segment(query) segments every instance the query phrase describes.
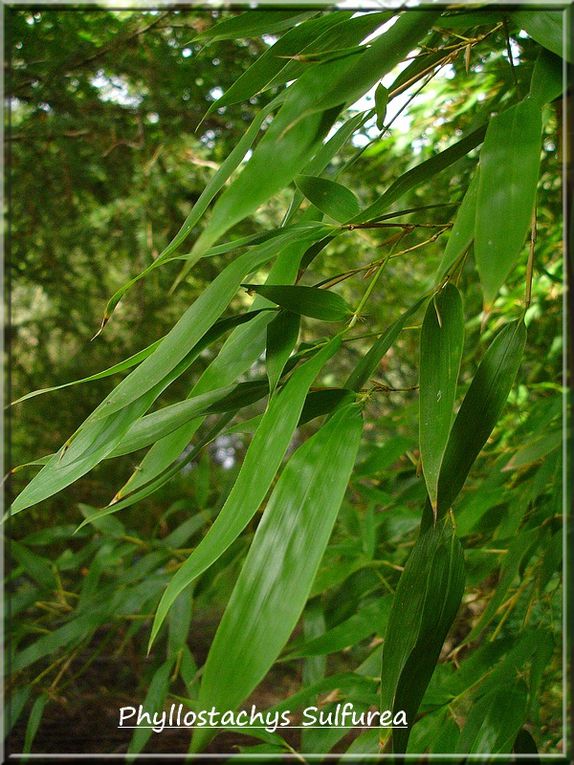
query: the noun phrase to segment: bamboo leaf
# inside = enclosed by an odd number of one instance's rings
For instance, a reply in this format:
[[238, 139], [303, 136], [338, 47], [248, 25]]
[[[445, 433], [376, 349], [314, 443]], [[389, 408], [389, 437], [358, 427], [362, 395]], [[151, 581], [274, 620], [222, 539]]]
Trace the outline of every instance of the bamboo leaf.
[[155, 617], [150, 640], [152, 644], [174, 600], [191, 582], [211, 565], [234, 541], [254, 515], [265, 496], [285, 454], [299, 419], [310, 385], [328, 359], [339, 349], [341, 340], [337, 335], [316, 356], [299, 367], [278, 394], [272, 398], [250, 445], [235, 483], [224, 505], [208, 533], [185, 563], [180, 567], [172, 578], [159, 604]]
[[345, 187], [331, 180], [307, 175], [299, 175], [296, 179], [296, 184], [299, 189], [309, 201], [325, 214], [338, 221], [343, 222], [358, 215], [360, 208], [359, 203], [354, 193]]
[[401, 315], [376, 341], [359, 363], [350, 375], [345, 384], [345, 387], [358, 392], [367, 382], [370, 376], [374, 374], [380, 361], [388, 351], [398, 337], [406, 322], [412, 316], [413, 316], [427, 298], [424, 297], [419, 300], [410, 308]]
[[223, 20], [193, 38], [193, 42], [211, 43], [220, 41], [254, 37], [283, 31], [315, 14], [317, 11], [283, 10], [275, 10], [271, 12], [267, 10], [252, 10]]
[[416, 166], [402, 175], [374, 202], [362, 211], [360, 215], [351, 222], [356, 223], [374, 220], [381, 215], [398, 199], [409, 190], [431, 178], [460, 159], [481, 143], [486, 133], [486, 125], [478, 128], [448, 148]]
[[37, 697], [31, 709], [26, 728], [24, 740], [23, 751], [25, 753], [31, 753], [33, 742], [37, 733], [43, 716], [44, 710], [49, 698], [46, 693], [43, 693]]
[[480, 156], [480, 171], [477, 198], [474, 251], [486, 305], [490, 306], [514, 266], [522, 248], [530, 225], [539, 173], [542, 133], [542, 119], [539, 105], [530, 98], [527, 98], [496, 116], [490, 121]]
[[[151, 711], [150, 713], [158, 712], [162, 709], [169, 690], [170, 676], [174, 662], [174, 658], [169, 658], [155, 671], [149, 685], [143, 704], [143, 709]], [[140, 727], [134, 731], [128, 749], [128, 754], [136, 754], [142, 751], [146, 743], [154, 731], [148, 728]]]
[[[408, 725], [413, 726], [418, 708], [432, 675], [445, 639], [458, 610], [464, 588], [464, 559], [462, 549], [454, 533], [450, 519], [442, 519], [421, 531], [400, 578], [395, 594], [383, 645], [381, 680], [381, 710], [405, 711]], [[406, 752], [409, 734], [407, 730], [393, 730], [393, 751]]]
[[[357, 453], [362, 429], [362, 418], [357, 406], [352, 405], [339, 411], [310, 439], [304, 443], [290, 459], [273, 492], [258, 528], [247, 558], [210, 650], [205, 666], [199, 701], [204, 707], [234, 708], [243, 701], [263, 678], [287, 641], [302, 612], [340, 507]], [[200, 734], [193, 744], [196, 751], [202, 742]]]
[[329, 322], [343, 321], [351, 316], [351, 309], [340, 295], [321, 288], [301, 286], [287, 286], [245, 284], [241, 285], [248, 291], [252, 291], [291, 312]]
[[469, 248], [474, 236], [479, 176], [479, 167], [474, 173], [471, 181], [459, 208], [451, 231], [449, 236], [443, 257], [434, 281], [440, 281], [459, 259]]
[[[226, 90], [224, 94], [209, 107], [208, 114], [218, 109], [250, 98], [268, 87], [274, 78], [287, 68], [289, 63], [289, 57], [295, 56], [307, 48], [317, 49], [317, 45], [312, 45], [315, 41], [319, 42], [326, 32], [334, 27], [338, 27], [351, 19], [352, 11], [328, 13], [318, 17], [309, 19], [287, 31], [278, 41], [271, 46]], [[296, 79], [287, 73], [287, 79]]]
[[269, 390], [272, 395], [284, 369], [286, 363], [297, 341], [300, 327], [300, 315], [283, 310], [267, 325], [266, 364], [269, 381]]
[[[203, 373], [190, 392], [190, 396], [199, 395], [222, 386], [231, 384], [253, 364], [264, 350], [266, 339], [266, 327], [273, 317], [272, 313], [264, 312], [248, 323], [235, 329], [225, 343], [219, 353]], [[172, 464], [189, 444], [202, 421], [196, 420], [182, 426], [168, 436], [160, 440], [153, 446], [119, 493], [132, 491], [151, 482]], [[295, 239], [291, 244], [287, 244], [271, 268], [267, 282], [289, 284], [295, 281], [298, 271], [301, 258], [307, 246], [306, 239], [299, 241]], [[259, 310], [273, 304], [258, 295], [253, 303], [252, 310]]]
[[186, 355], [210, 328], [225, 309], [235, 294], [241, 282], [248, 274], [262, 266], [274, 257], [281, 246], [294, 241], [315, 241], [327, 228], [319, 224], [315, 224], [315, 228], [310, 231], [306, 226], [303, 230], [292, 229], [282, 237], [277, 237], [245, 253], [228, 265], [209, 285], [183, 315], [168, 334], [164, 338], [158, 348], [147, 358], [126, 378], [119, 384], [90, 417], [106, 416], [126, 406], [162, 380]]
[[118, 445], [107, 457], [112, 458], [133, 452], [156, 442], [190, 420], [205, 417], [213, 413], [235, 410], [260, 400], [269, 391], [265, 381], [257, 380], [236, 385], [226, 386], [163, 408], [136, 421], [129, 429]]
[[518, 26], [526, 31], [530, 37], [553, 53], [572, 63], [572, 43], [569, 36], [567, 8], [560, 10], [550, 11], [532, 10], [518, 11], [513, 13], [511, 18]]
[[563, 63], [561, 59], [548, 51], [541, 51], [536, 61], [532, 76], [529, 97], [541, 106], [554, 100], [561, 95], [564, 89]]
[[520, 729], [525, 721], [527, 710], [528, 693], [526, 685], [520, 680], [516, 680], [498, 688], [480, 699], [472, 706], [456, 747], [457, 753], [482, 753], [497, 754], [510, 752]]
[[491, 344], [481, 362], [454, 421], [440, 471], [438, 486], [438, 511], [439, 515], [447, 511], [460, 491], [476, 458], [486, 442], [499, 418], [520, 366], [526, 340], [526, 329], [523, 322], [516, 321], [508, 324], [500, 331]]
[[419, 441], [422, 469], [433, 511], [436, 515], [439, 474], [453, 419], [453, 411], [464, 341], [464, 320], [461, 296], [456, 287], [449, 283], [429, 302], [423, 322], [420, 343]]

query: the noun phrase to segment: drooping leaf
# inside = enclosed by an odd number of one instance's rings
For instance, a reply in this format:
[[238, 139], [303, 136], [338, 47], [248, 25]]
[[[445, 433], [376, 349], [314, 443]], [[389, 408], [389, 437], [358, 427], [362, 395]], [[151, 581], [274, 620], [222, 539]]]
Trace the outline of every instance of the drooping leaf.
[[354, 193], [347, 188], [331, 180], [307, 175], [299, 175], [296, 179], [296, 184], [299, 189], [309, 201], [325, 214], [338, 221], [342, 222], [350, 219], [358, 215], [360, 208], [359, 203]]
[[529, 97], [492, 118], [489, 124], [480, 156], [480, 167], [475, 224], [474, 251], [486, 305], [490, 306], [515, 264], [522, 248], [530, 226], [538, 179], [541, 152], [542, 126], [541, 110], [538, 104]]
[[[421, 531], [400, 578], [395, 594], [383, 645], [381, 680], [381, 710], [405, 710], [408, 727], [413, 725], [418, 708], [432, 675], [444, 641], [458, 610], [464, 588], [464, 559], [462, 549], [453, 531], [451, 521], [447, 518], [430, 525]], [[394, 752], [405, 752], [410, 730], [405, 730], [394, 729], [392, 736]]]
[[[358, 406], [352, 405], [339, 411], [310, 439], [303, 444], [291, 458], [277, 484], [259, 525], [247, 558], [210, 650], [205, 666], [199, 700], [205, 707], [234, 708], [243, 701], [263, 678], [287, 641], [303, 609], [334, 524], [356, 456], [362, 431], [362, 419]], [[202, 744], [200, 735], [195, 742], [195, 750]]]
[[[246, 324], [235, 329], [225, 343], [219, 353], [203, 373], [191, 390], [189, 396], [195, 396], [232, 383], [252, 365], [264, 350], [266, 339], [266, 327], [273, 317], [271, 312], [265, 311]], [[188, 445], [203, 421], [199, 419], [185, 424], [169, 435], [160, 440], [151, 448], [125, 485], [120, 491], [120, 495], [135, 490], [153, 481], [175, 462], [181, 453]], [[271, 267], [267, 283], [289, 284], [295, 281], [301, 259], [306, 247], [306, 239], [299, 241], [295, 239], [291, 244], [287, 244]], [[259, 295], [253, 303], [252, 310], [259, 310], [273, 305]]]
[[339, 322], [349, 318], [351, 314], [351, 309], [340, 295], [324, 289], [302, 286], [287, 286], [244, 284], [243, 287], [258, 294], [291, 312], [329, 322]]
[[269, 390], [272, 395], [280, 378], [286, 363], [297, 341], [300, 327], [300, 315], [282, 309], [269, 324], [267, 328], [266, 361], [267, 372], [269, 380]]
[[436, 276], [436, 281], [442, 279], [469, 247], [474, 237], [479, 175], [479, 167], [474, 173], [468, 188], [459, 208], [445, 248], [444, 254]]
[[175, 573], [162, 597], [155, 616], [149, 644], [153, 642], [175, 598], [198, 576], [220, 557], [252, 518], [266, 494], [285, 454], [299, 419], [310, 385], [328, 359], [337, 351], [341, 341], [338, 335], [326, 344], [324, 348], [311, 359], [299, 367], [278, 394], [272, 398], [248, 449], [236, 481], [224, 505], [208, 533], [184, 564]]
[[476, 458], [486, 442], [498, 420], [507, 399], [520, 365], [526, 340], [526, 329], [523, 322], [515, 321], [509, 323], [500, 331], [491, 344], [481, 362], [454, 421], [440, 471], [438, 486], [438, 510], [439, 516], [447, 511], [460, 491]]
[[452, 423], [455, 398], [464, 342], [464, 320], [461, 296], [457, 288], [449, 283], [429, 302], [423, 322], [420, 341], [420, 356], [419, 435], [420, 453], [423, 473], [432, 507], [436, 514], [439, 474]]

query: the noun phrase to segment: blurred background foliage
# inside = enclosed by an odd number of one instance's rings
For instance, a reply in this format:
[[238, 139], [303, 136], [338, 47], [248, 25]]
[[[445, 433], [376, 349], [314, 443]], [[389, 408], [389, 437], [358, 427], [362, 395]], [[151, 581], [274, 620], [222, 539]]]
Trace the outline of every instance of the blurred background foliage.
[[[97, 372], [161, 337], [222, 267], [226, 256], [204, 259], [175, 293], [168, 292], [179, 269], [177, 262], [156, 270], [134, 287], [100, 336], [92, 341], [111, 293], [151, 262], [171, 240], [207, 182], [273, 91], [212, 113], [198, 126], [207, 109], [275, 38], [217, 42], [204, 49], [191, 39], [221, 16], [204, 10], [135, 11], [22, 9], [6, 10], [7, 90], [11, 99], [7, 137], [10, 225], [8, 244], [10, 398]], [[14, 725], [11, 750], [55, 751], [124, 751], [131, 736], [116, 729], [118, 706], [155, 699], [194, 698], [201, 666], [254, 529], [253, 525], [194, 586], [192, 627], [189, 598], [172, 611], [167, 632], [148, 658], [145, 650], [152, 614], [168, 577], [205, 531], [233, 480], [248, 437], [239, 434], [218, 439], [162, 490], [119, 515], [72, 534], [83, 514], [108, 502], [137, 464], [134, 455], [107, 462], [64, 492], [19, 516], [10, 526], [7, 616], [13, 662], [8, 723]], [[529, 330], [526, 358], [505, 413], [456, 506], [457, 531], [465, 542], [468, 573], [467, 590], [454, 632], [458, 640], [483, 618], [488, 602], [496, 601], [483, 645], [513, 644], [535, 624], [548, 631], [548, 652], [536, 658], [540, 693], [529, 727], [542, 751], [556, 752], [561, 739], [561, 481], [562, 299], [560, 106], [547, 106], [532, 303], [525, 317]], [[299, 689], [356, 666], [354, 695], [372, 701], [373, 688], [358, 681], [374, 675], [389, 599], [413, 541], [425, 492], [417, 467], [418, 315], [384, 359], [377, 375], [381, 390], [371, 397], [360, 462], [294, 646], [343, 624], [351, 631], [323, 653], [278, 664], [254, 697], [260, 707], [271, 706]], [[402, 98], [403, 112], [382, 132], [369, 120], [337, 156], [327, 172], [368, 204], [403, 173], [484, 120], [486, 106], [504, 103], [514, 87], [525, 90], [538, 48], [523, 32], [511, 28], [511, 63], [505, 29], [499, 29], [473, 50], [470, 62], [460, 56], [412, 100]], [[323, 377], [323, 385], [341, 384], [373, 339], [429, 286], [441, 258], [448, 232], [418, 249], [391, 260], [354, 337]], [[39, 397], [13, 408], [7, 423], [12, 466], [54, 451], [120, 379], [114, 378]], [[467, 337], [461, 380], [467, 384], [494, 333], [523, 303], [527, 246], [524, 257], [486, 317], [472, 256], [467, 258], [458, 283], [466, 301]], [[476, 164], [476, 151], [402, 197], [397, 209], [442, 204], [405, 219], [425, 223], [450, 222]], [[304, 281], [310, 285], [371, 261], [390, 233], [370, 230], [342, 236], [314, 261]], [[438, 668], [410, 745], [432, 748], [433, 703], [450, 682], [450, 664]], [[290, 200], [286, 191], [233, 231], [239, 237], [279, 224]], [[213, 356], [212, 349], [162, 396], [163, 403], [179, 401]], [[186, 751], [185, 736], [165, 733], [147, 743], [149, 751]], [[359, 275], [336, 288], [352, 306], [358, 302], [366, 284]], [[304, 751], [324, 751], [340, 743], [308, 730]], [[211, 745], [218, 752], [237, 744], [247, 751], [245, 738], [229, 732]], [[523, 523], [538, 529], [537, 544], [512, 543]], [[430, 238], [423, 228], [399, 240], [401, 250]], [[326, 333], [328, 328], [307, 320], [302, 340]], [[33, 473], [27, 467], [10, 479], [14, 494]], [[250, 298], [242, 292], [231, 305], [234, 312], [246, 308]], [[453, 715], [465, 715], [464, 686]], [[129, 746], [136, 752], [147, 742], [136, 735]], [[355, 105], [358, 110], [373, 107], [372, 96]], [[262, 358], [249, 376], [264, 374]], [[314, 431], [312, 424], [303, 427], [301, 438]]]

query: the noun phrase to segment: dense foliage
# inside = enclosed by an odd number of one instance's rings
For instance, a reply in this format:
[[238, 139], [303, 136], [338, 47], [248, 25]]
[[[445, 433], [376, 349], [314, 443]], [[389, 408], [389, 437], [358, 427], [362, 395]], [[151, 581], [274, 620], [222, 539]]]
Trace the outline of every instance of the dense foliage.
[[[562, 705], [563, 408], [561, 166], [562, 12], [558, 11], [437, 10], [357, 12], [347, 11], [80, 11], [11, 9], [7, 14], [10, 190], [11, 394], [10, 436], [12, 464], [8, 593], [10, 746], [13, 751], [235, 751], [264, 753], [484, 753], [563, 752]], [[252, 704], [273, 714], [317, 704], [327, 713], [348, 700], [358, 709], [406, 710], [408, 729], [314, 729], [198, 731], [193, 735], [116, 730], [118, 706], [142, 703], [152, 711], [180, 701], [191, 709], [235, 709]], [[78, 740], [57, 731], [62, 717], [76, 725], [80, 710], [106, 718], [110, 739], [78, 728]], [[74, 381], [65, 391], [37, 391]]]

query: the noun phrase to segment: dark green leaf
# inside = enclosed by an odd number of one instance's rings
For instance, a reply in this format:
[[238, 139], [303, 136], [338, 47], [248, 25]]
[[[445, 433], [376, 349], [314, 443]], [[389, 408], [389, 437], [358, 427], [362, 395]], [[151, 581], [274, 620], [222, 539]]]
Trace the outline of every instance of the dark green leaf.
[[[383, 645], [381, 681], [381, 710], [405, 710], [409, 727], [413, 725], [418, 708], [432, 675], [444, 641], [458, 610], [464, 588], [464, 562], [463, 551], [453, 531], [450, 519], [444, 519], [422, 530], [408, 559], [396, 590]], [[393, 748], [395, 752], [405, 752], [410, 733], [408, 729], [393, 731]]]
[[300, 315], [283, 309], [267, 326], [266, 364], [269, 381], [269, 390], [272, 395], [287, 361], [293, 350], [298, 338], [300, 326]]
[[351, 316], [351, 310], [343, 298], [337, 294], [324, 289], [301, 286], [285, 286], [244, 284], [243, 287], [258, 294], [291, 312], [325, 321], [334, 322], [343, 321]]
[[510, 752], [520, 729], [525, 722], [528, 695], [526, 686], [522, 681], [518, 680], [496, 689], [476, 702], [471, 709], [457, 744], [456, 751], [460, 753], [482, 753], [497, 754]]
[[464, 320], [461, 296], [456, 287], [449, 283], [429, 302], [423, 322], [420, 343], [419, 441], [422, 468], [431, 504], [436, 514], [439, 475], [450, 432], [464, 341]]
[[480, 364], [453, 424], [440, 471], [438, 487], [438, 509], [439, 515], [446, 512], [460, 491], [475, 460], [491, 433], [499, 418], [521, 363], [526, 339], [526, 329], [523, 322], [516, 321], [508, 324], [500, 331], [491, 344]]
[[380, 83], [377, 87], [375, 93], [375, 106], [377, 118], [376, 124], [379, 130], [383, 130], [385, 123], [385, 119], [389, 96], [389, 91]]
[[266, 34], [271, 34], [283, 31], [292, 27], [316, 13], [316, 11], [286, 10], [275, 10], [271, 12], [267, 10], [251, 10], [223, 20], [193, 38], [193, 42], [205, 42], [212, 43], [217, 41], [256, 37]]
[[529, 97], [493, 118], [489, 124], [480, 156], [480, 171], [477, 196], [477, 209], [475, 223], [474, 250], [486, 305], [490, 306], [515, 264], [522, 248], [530, 226], [538, 179], [541, 152], [542, 124], [541, 112], [538, 104]]
[[452, 267], [468, 249], [474, 237], [479, 175], [479, 167], [474, 173], [471, 181], [457, 213], [453, 227], [450, 233], [442, 260], [437, 273], [436, 281], [442, 279]]

